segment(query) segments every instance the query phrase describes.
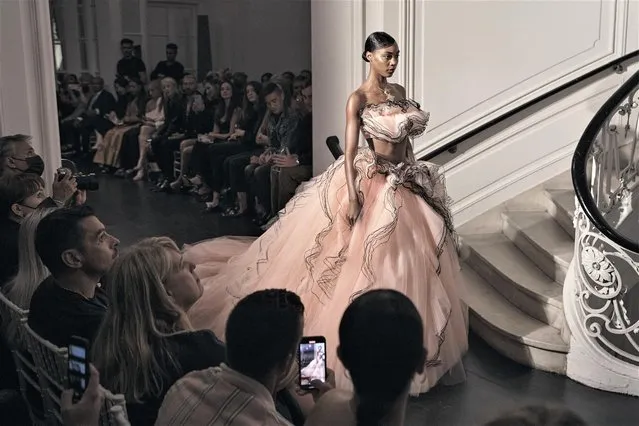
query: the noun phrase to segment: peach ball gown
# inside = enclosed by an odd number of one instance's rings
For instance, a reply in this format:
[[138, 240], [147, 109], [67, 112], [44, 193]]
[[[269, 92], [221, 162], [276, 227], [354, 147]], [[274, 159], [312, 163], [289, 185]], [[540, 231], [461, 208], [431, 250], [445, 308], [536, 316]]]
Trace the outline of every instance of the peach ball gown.
[[[260, 289], [283, 288], [296, 292], [301, 298], [306, 308], [304, 335], [325, 335], [327, 342], [327, 365], [334, 370], [338, 389], [352, 389], [352, 383], [335, 353], [339, 343], [338, 329], [342, 314], [351, 300], [361, 293], [374, 288], [393, 288], [410, 297], [422, 315], [428, 355], [424, 373], [415, 377], [410, 389], [412, 396], [425, 392], [441, 380], [452, 384], [466, 379], [461, 359], [468, 347], [467, 308], [461, 299], [462, 283], [456, 241], [443, 178], [430, 163], [415, 161], [411, 143], [407, 142], [407, 160], [397, 165], [382, 158], [368, 147], [360, 148], [354, 162], [357, 174], [356, 183], [362, 205], [361, 215], [353, 227], [349, 227], [346, 217], [349, 203], [343, 155], [323, 173], [301, 186], [294, 197], [279, 214], [279, 220], [260, 238], [222, 237], [187, 246], [185, 257], [194, 263], [204, 286], [204, 295], [189, 312], [194, 327], [211, 329], [223, 340], [226, 320], [235, 303], [244, 296]], [[378, 104], [365, 106], [360, 112], [361, 128], [366, 138], [398, 143], [424, 133], [429, 117], [414, 100], [389, 100]]]

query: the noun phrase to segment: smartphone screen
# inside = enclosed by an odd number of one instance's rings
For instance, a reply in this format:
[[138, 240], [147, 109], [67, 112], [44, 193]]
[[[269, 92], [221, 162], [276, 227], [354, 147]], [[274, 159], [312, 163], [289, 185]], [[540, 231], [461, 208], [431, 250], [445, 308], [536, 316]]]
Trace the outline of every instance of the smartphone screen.
[[74, 391], [74, 399], [79, 400], [86, 389], [90, 374], [88, 356], [89, 346], [87, 340], [76, 336], [73, 336], [68, 346], [68, 379], [70, 388]]
[[320, 336], [303, 337], [300, 343], [299, 350], [299, 382], [300, 388], [307, 390], [314, 389], [310, 382], [318, 380], [325, 382], [327, 377], [326, 354], [326, 341], [324, 337]]

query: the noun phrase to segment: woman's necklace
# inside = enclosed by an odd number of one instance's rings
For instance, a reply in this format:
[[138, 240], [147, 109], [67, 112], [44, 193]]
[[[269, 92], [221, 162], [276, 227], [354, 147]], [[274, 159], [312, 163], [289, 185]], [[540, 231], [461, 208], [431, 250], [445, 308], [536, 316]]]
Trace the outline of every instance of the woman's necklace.
[[385, 97], [387, 101], [392, 101], [396, 98], [392, 95], [390, 88], [390, 86], [391, 85], [387, 84], [382, 87], [380, 86], [378, 89]]

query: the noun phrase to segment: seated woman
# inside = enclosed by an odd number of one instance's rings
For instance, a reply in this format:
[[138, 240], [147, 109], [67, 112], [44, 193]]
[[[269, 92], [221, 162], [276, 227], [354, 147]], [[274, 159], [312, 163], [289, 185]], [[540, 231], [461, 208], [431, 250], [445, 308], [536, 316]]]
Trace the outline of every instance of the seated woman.
[[176, 81], [169, 77], [161, 79], [163, 120], [157, 120], [152, 124], [145, 124], [141, 127], [138, 139], [139, 149], [139, 159], [134, 171], [137, 172], [133, 179], [135, 181], [140, 181], [146, 177], [148, 161], [148, 155], [150, 147], [150, 139], [172, 134], [177, 129], [181, 128], [182, 117], [184, 109], [184, 100], [178, 86]]
[[[210, 158], [214, 155], [220, 153], [228, 147], [237, 145], [236, 141], [228, 141], [235, 129], [239, 120], [241, 110], [240, 107], [240, 102], [234, 92], [234, 87], [230, 81], [223, 81], [220, 85], [220, 89], [221, 97], [223, 102], [219, 103], [215, 112], [214, 125], [213, 131], [204, 137], [197, 141], [193, 148], [192, 158], [197, 159], [193, 164], [195, 176], [191, 181], [192, 184], [199, 188], [197, 193], [200, 197], [201, 201], [206, 201], [214, 197], [213, 191], [210, 186], [214, 177], [211, 169]], [[217, 202], [219, 203], [219, 192]]]
[[[343, 314], [339, 327], [339, 346], [336, 353], [352, 379], [354, 392], [335, 389], [328, 391], [320, 398], [307, 419], [306, 426], [318, 426], [330, 424], [334, 426], [376, 426], [386, 425], [403, 426], [411, 381], [415, 375], [423, 372], [426, 359], [422, 318], [411, 300], [400, 292], [388, 289], [370, 290], [355, 298]], [[319, 388], [327, 385], [318, 383]]]
[[153, 128], [157, 128], [162, 125], [164, 118], [161, 84], [160, 80], [153, 80], [148, 86], [148, 99], [145, 110], [145, 115], [143, 121], [142, 126], [135, 127], [127, 131], [123, 139], [120, 157], [120, 164], [121, 168], [116, 172], [116, 176], [130, 176], [136, 173], [135, 167], [138, 163], [140, 158], [139, 137], [142, 129], [146, 126]]
[[[246, 182], [244, 175], [244, 169], [250, 162], [252, 156], [259, 155], [264, 151], [257, 142], [258, 132], [265, 120], [267, 111], [262, 94], [262, 87], [260, 83], [253, 81], [247, 84], [245, 100], [238, 128], [229, 139], [234, 140], [241, 140], [245, 148], [242, 152], [226, 157], [223, 164], [222, 170], [232, 193], [236, 194], [236, 203], [223, 214], [225, 216], [234, 217], [246, 215], [249, 210]], [[219, 163], [215, 166], [219, 167]]]
[[184, 120], [182, 131], [183, 135], [171, 138], [166, 138], [161, 144], [161, 150], [155, 152], [156, 158], [164, 176], [168, 177], [172, 175], [174, 171], [174, 155], [175, 151], [180, 151], [181, 155], [181, 170], [179, 175], [175, 181], [170, 184], [165, 181], [158, 189], [165, 191], [179, 190], [182, 187], [175, 182], [189, 184], [185, 176], [189, 169], [190, 157], [192, 146], [196, 143], [198, 135], [206, 134], [212, 131], [214, 126], [213, 112], [205, 108], [205, 104], [203, 96], [196, 91], [190, 98], [192, 102], [191, 106], [191, 110]]
[[[24, 218], [20, 226], [18, 244], [19, 254], [18, 273], [5, 286], [4, 291], [8, 299], [21, 309], [28, 310], [30, 305], [32, 295], [41, 282], [51, 274], [42, 262], [35, 248], [35, 234], [38, 225], [42, 219], [56, 209], [55, 207], [39, 207]], [[20, 324], [13, 323], [9, 318], [6, 324], [3, 317], [4, 334], [10, 344], [17, 343], [17, 331]]]
[[92, 358], [100, 374], [102, 385], [113, 392], [125, 394], [127, 402], [127, 409], [131, 424], [138, 426], [153, 425], [164, 396], [173, 383], [189, 372], [219, 365], [225, 358], [225, 348], [210, 330], [193, 331], [185, 312], [200, 298], [203, 289], [194, 273], [194, 266], [184, 260], [175, 243], [167, 237], [145, 239], [131, 247], [117, 259], [110, 272], [106, 287], [111, 305], [92, 347]]
[[113, 113], [111, 118], [116, 126], [105, 134], [102, 143], [97, 146], [97, 150], [93, 162], [107, 168], [118, 168], [120, 164], [120, 152], [124, 135], [132, 128], [139, 127], [142, 123], [143, 117], [146, 107], [146, 95], [144, 91], [144, 86], [140, 80], [130, 80], [127, 89], [129, 96], [129, 100], [125, 115], [121, 120], [117, 119]]
[[184, 188], [188, 188], [192, 186], [188, 178], [191, 168], [191, 159], [193, 150], [193, 146], [197, 143], [199, 137], [213, 131], [214, 125], [214, 112], [206, 107], [206, 98], [196, 92], [192, 97], [193, 101], [192, 108], [192, 113], [187, 116], [185, 126], [185, 139], [177, 142], [179, 142], [179, 147], [175, 147], [180, 153], [180, 172], [174, 181], [169, 184], [169, 191], [177, 191]]
[[215, 111], [218, 106], [222, 101], [220, 94], [220, 87], [219, 82], [215, 80], [214, 76], [207, 76], [204, 83], [204, 100], [206, 108], [211, 111]]

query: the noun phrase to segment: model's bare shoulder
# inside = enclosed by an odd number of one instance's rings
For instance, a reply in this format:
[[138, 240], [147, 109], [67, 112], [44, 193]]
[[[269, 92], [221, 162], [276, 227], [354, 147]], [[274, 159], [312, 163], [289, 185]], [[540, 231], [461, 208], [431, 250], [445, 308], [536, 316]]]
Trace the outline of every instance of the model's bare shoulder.
[[401, 96], [402, 99], [405, 99], [407, 95], [407, 92], [405, 88], [401, 85], [397, 83], [392, 83], [391, 85], [397, 94]]
[[355, 90], [349, 97], [346, 106], [347, 112], [352, 113], [357, 113], [366, 103], [366, 97], [364, 93], [359, 90]]

